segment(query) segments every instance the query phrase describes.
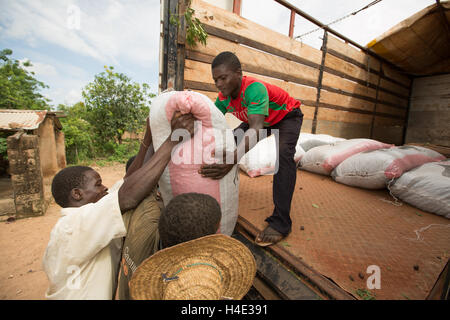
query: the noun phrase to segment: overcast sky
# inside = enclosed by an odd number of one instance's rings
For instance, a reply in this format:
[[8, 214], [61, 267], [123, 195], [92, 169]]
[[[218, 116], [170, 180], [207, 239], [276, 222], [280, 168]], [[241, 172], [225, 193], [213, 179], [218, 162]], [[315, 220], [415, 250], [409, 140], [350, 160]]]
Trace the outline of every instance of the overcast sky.
[[[152, 92], [158, 92], [160, 12], [160, 0], [14, 0], [0, 0], [0, 49], [8, 48], [13, 50], [13, 58], [23, 61], [30, 60], [37, 79], [46, 83], [50, 88], [43, 91], [55, 106], [61, 103], [72, 104], [82, 100], [81, 94], [82, 88], [94, 79], [94, 75], [103, 71], [103, 65], [113, 65], [118, 72], [124, 73], [136, 82], [149, 84]], [[366, 44], [396, 24], [418, 11], [435, 2], [435, 0], [383, 0], [372, 7], [331, 26], [335, 30], [362, 45]], [[290, 11], [272, 0], [242, 0], [242, 16], [284, 34], [288, 34]], [[289, 2], [326, 24], [353, 12], [372, 2], [374, 0], [290, 0]], [[316, 26], [297, 16], [295, 24], [294, 37], [313, 30]], [[306, 43], [320, 48], [322, 30], [301, 38]]]

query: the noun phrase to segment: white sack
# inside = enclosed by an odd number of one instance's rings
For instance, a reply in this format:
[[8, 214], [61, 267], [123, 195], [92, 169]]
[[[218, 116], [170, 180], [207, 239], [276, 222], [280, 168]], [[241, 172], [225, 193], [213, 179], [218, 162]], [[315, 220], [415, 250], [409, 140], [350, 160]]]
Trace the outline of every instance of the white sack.
[[399, 177], [404, 173], [416, 167], [428, 162], [439, 161], [445, 159], [441, 154], [432, 150], [426, 148], [415, 146], [402, 146], [389, 149], [384, 149], [361, 153], [348, 158], [339, 164], [333, 172], [332, 176], [335, 181], [348, 185], [353, 186], [370, 189], [380, 189], [385, 188], [389, 181]]
[[225, 148], [229, 151], [234, 151], [235, 145], [232, 130], [228, 130], [227, 124], [224, 116], [209, 98], [202, 94], [191, 91], [172, 91], [161, 94], [152, 101], [150, 112], [150, 125], [154, 147], [158, 149], [171, 133], [171, 121], [173, 113], [178, 110], [183, 114], [192, 113], [201, 123], [192, 139], [182, 142], [175, 148], [170, 161], [159, 181], [159, 185], [165, 206], [175, 195], [192, 192], [208, 194], [215, 198], [221, 206], [222, 216], [219, 232], [224, 234], [231, 235], [236, 224], [238, 213], [239, 181], [238, 169], [236, 165], [222, 180], [215, 180], [208, 178], [203, 178], [198, 172], [202, 164], [215, 162], [211, 155], [212, 151], [219, 153]]
[[440, 215], [450, 219], [450, 160], [445, 161], [426, 163], [410, 171], [405, 173], [392, 184], [390, 189], [393, 195], [410, 204], [422, 210]]
[[335, 142], [346, 140], [347, 139], [335, 137], [329, 135], [323, 134], [301, 133], [298, 142], [304, 151], [306, 152], [315, 147], [323, 145], [327, 145], [331, 144]]
[[343, 161], [351, 156], [364, 151], [381, 149], [382, 148], [391, 148], [393, 145], [386, 144], [372, 139], [351, 139], [331, 143], [333, 144], [320, 146], [311, 149], [305, 153], [301, 160], [300, 168], [308, 171], [326, 175], [330, 175], [331, 171]]
[[[276, 136], [272, 135], [258, 142], [252, 149], [243, 156], [239, 162], [239, 167], [251, 177], [256, 177], [262, 175], [273, 175], [275, 171], [276, 159], [276, 144], [275, 137]], [[294, 157], [294, 161], [298, 164], [305, 152], [297, 142], [296, 151]]]

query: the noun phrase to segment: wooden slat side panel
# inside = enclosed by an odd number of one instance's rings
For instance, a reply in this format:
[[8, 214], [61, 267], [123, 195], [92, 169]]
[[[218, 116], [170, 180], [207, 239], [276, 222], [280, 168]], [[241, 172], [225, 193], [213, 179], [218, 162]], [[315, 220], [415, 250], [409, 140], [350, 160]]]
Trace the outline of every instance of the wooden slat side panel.
[[[309, 100], [312, 101], [316, 99], [317, 94], [317, 90], [316, 88], [285, 81], [256, 74], [245, 72], [242, 74], [257, 78], [262, 81], [276, 85], [288, 92], [293, 97], [301, 101]], [[186, 81], [195, 81], [209, 85], [210, 89], [209, 91], [217, 91], [214, 84], [211, 73], [211, 65], [206, 63], [185, 59], [185, 74], [184, 76]], [[193, 89], [188, 87], [187, 87], [189, 89]]]
[[306, 105], [301, 105], [300, 109], [304, 115], [303, 119], [306, 120], [313, 120], [314, 118], [315, 107]]
[[375, 103], [349, 96], [343, 95], [337, 93], [331, 92], [325, 90], [321, 90], [321, 94], [320, 101], [322, 103], [340, 106], [342, 107], [351, 108], [368, 111], [374, 111]]
[[406, 98], [409, 96], [409, 89], [407, 89], [393, 82], [383, 78], [381, 78], [380, 81], [380, 87], [395, 93]]
[[[395, 83], [396, 86], [400, 85], [400, 89], [393, 90], [407, 96], [409, 95], [408, 89], [411, 85], [411, 81], [409, 77], [395, 70], [391, 67], [384, 64], [382, 68], [380, 62], [377, 58], [373, 57], [333, 36], [329, 34], [327, 45], [327, 49], [333, 54], [342, 56], [358, 65], [361, 68], [372, 71], [379, 72], [386, 78], [385, 81], [389, 83]], [[390, 87], [382, 84], [383, 87], [390, 89]]]
[[306, 133], [312, 133], [312, 124], [313, 120], [307, 119], [303, 119], [302, 127], [301, 128], [301, 132]]
[[320, 65], [322, 56], [321, 51], [299, 42], [287, 36], [271, 30], [241, 17], [237, 15], [209, 4], [200, 0], [193, 0], [191, 6], [195, 11], [195, 17], [199, 19], [203, 24], [217, 28], [257, 42], [269, 47], [291, 54], [316, 64]]
[[322, 85], [337, 89], [342, 90], [348, 93], [362, 95], [371, 98], [376, 98], [376, 90], [374, 89], [360, 84], [329, 73], [324, 71], [322, 81]]
[[378, 94], [378, 100], [388, 102], [400, 108], [407, 108], [408, 104], [408, 99], [402, 98], [380, 90]]
[[391, 106], [383, 104], [377, 104], [376, 108], [376, 112], [391, 114], [397, 116], [404, 117], [402, 118], [406, 119], [406, 115], [407, 111], [406, 109], [395, 108]]
[[337, 122], [356, 123], [370, 125], [373, 116], [368, 114], [362, 114], [346, 111], [329, 109], [325, 108], [319, 108], [318, 113], [317, 119], [320, 120], [334, 121]]
[[385, 64], [383, 64], [381, 70], [382, 68], [382, 73], [387, 77], [395, 80], [398, 82], [402, 83], [404, 86], [409, 87], [410, 87], [411, 83], [411, 81], [409, 77], [398, 72]]
[[245, 70], [261, 74], [269, 75], [286, 80], [295, 81], [297, 78], [299, 83], [304, 82], [316, 86], [317, 84], [319, 74], [319, 70], [293, 61], [244, 46], [213, 36], [208, 36], [207, 46], [197, 46], [197, 49], [193, 49], [193, 51], [208, 55], [211, 57], [211, 61], [218, 53], [225, 51], [230, 51], [235, 53], [240, 60], [243, 70]]
[[405, 120], [395, 118], [379, 116], [375, 116], [374, 123], [374, 127], [391, 126], [403, 126], [405, 122]]
[[188, 80], [214, 85], [214, 82], [212, 78], [211, 69], [211, 64], [203, 63], [187, 59], [185, 61], [185, 72], [184, 77], [185, 81]]
[[402, 145], [403, 135], [403, 127], [399, 126], [374, 126], [373, 131], [372, 139], [386, 143], [388, 143], [398, 145]]
[[216, 100], [217, 96], [217, 92], [208, 91], [200, 90], [193, 90], [193, 91], [203, 94], [213, 101], [214, 103]]
[[346, 43], [330, 34], [328, 36], [327, 49], [330, 49], [348, 57], [365, 66], [376, 71], [380, 71], [380, 64], [379, 60], [373, 57], [368, 55], [362, 51]]
[[328, 53], [327, 52], [325, 60], [325, 67], [329, 68], [342, 73], [353, 78], [369, 83], [373, 85], [377, 85], [378, 80], [378, 76], [363, 69], [351, 63], [338, 58]]
[[336, 137], [340, 137], [348, 139], [359, 138], [370, 138], [370, 125], [366, 124], [352, 123], [331, 121], [325, 120], [319, 120], [317, 124], [317, 129], [316, 133], [321, 134], [326, 134], [331, 135]]

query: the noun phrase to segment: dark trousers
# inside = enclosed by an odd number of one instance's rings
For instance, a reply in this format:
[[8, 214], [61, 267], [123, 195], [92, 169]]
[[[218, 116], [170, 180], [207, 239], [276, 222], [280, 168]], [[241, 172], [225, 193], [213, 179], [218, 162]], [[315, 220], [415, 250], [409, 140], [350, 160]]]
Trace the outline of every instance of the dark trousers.
[[[278, 129], [279, 135], [279, 139], [275, 139], [277, 142], [276, 146], [278, 151], [276, 163], [277, 172], [274, 176], [273, 183], [273, 196], [274, 210], [272, 215], [265, 220], [271, 227], [279, 232], [285, 237], [290, 233], [292, 224], [290, 213], [292, 198], [296, 182], [297, 170], [294, 158], [295, 151], [300, 132], [303, 119], [303, 115], [300, 109], [295, 109], [287, 114], [282, 120], [271, 127], [264, 128], [268, 130], [267, 136], [271, 135], [273, 129]], [[240, 128], [245, 131], [249, 130], [249, 125], [243, 122], [236, 130]], [[240, 141], [235, 142], [240, 143]]]

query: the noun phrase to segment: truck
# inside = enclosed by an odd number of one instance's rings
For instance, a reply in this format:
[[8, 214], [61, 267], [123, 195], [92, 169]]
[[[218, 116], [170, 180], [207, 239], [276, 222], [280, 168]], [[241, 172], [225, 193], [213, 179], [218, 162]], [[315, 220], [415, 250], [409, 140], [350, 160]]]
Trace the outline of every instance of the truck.
[[[215, 101], [218, 93], [211, 75], [211, 61], [221, 51], [232, 51], [240, 58], [244, 75], [249, 75], [278, 86], [300, 101], [304, 117], [301, 133], [326, 134], [347, 139], [366, 138], [396, 145], [419, 145], [435, 150], [448, 158], [450, 154], [450, 31], [450, 3], [438, 1], [398, 24], [364, 47], [341, 34], [284, 0], [274, 0], [291, 12], [290, 35], [283, 35], [240, 16], [240, 1], [161, 0], [160, 73], [159, 92], [169, 89], [198, 91]], [[288, 299], [301, 300], [332, 299], [344, 300], [365, 299], [449, 299], [450, 223], [445, 217], [421, 210], [406, 203], [398, 204], [388, 190], [369, 190], [351, 187], [337, 183], [329, 177], [299, 170], [291, 209], [292, 233], [278, 244], [262, 248], [253, 244], [254, 237], [264, 228], [264, 219], [272, 213], [272, 176], [266, 175], [252, 178], [240, 172], [239, 214], [234, 236], [250, 248], [257, 262], [257, 277], [245, 299]], [[294, 39], [292, 30], [294, 18], [298, 15], [323, 29], [323, 42], [320, 50]], [[189, 19], [197, 19], [207, 36], [205, 45], [188, 43]], [[230, 128], [236, 127], [240, 121], [227, 113], [226, 118]]]

